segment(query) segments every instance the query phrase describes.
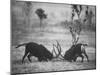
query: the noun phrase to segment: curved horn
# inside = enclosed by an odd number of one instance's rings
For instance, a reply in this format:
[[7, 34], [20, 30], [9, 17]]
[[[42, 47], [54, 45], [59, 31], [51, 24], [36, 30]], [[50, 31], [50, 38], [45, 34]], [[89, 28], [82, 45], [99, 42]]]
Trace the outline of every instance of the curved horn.
[[55, 58], [59, 57], [60, 53], [59, 50], [58, 53], [58, 55], [56, 52], [54, 47], [56, 47], [57, 49], [58, 51], [58, 48], [58, 46], [54, 44], [53, 43], [53, 48], [52, 55], [54, 51], [55, 54], [57, 55], [53, 57]]
[[55, 46], [57, 45], [53, 44], [53, 49], [52, 53], [53, 55], [53, 50], [57, 57], [57, 54], [54, 47]]
[[65, 57], [61, 54], [62, 48], [61, 50], [61, 46], [57, 40], [56, 39], [57, 44], [58, 56], [61, 56], [63, 58]]

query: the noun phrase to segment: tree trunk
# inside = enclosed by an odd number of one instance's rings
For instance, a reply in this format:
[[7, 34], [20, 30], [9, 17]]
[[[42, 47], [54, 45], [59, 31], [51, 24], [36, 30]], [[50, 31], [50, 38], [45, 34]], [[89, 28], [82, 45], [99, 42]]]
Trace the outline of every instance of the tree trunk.
[[74, 36], [72, 33], [72, 44], [75, 45], [76, 45], [79, 39], [79, 35], [76, 33], [74, 33]]
[[40, 19], [40, 32], [42, 29], [42, 19]]
[[77, 43], [79, 39], [79, 34], [75, 31], [71, 28], [73, 27], [70, 27], [70, 31], [72, 36], [72, 45], [78, 44]]

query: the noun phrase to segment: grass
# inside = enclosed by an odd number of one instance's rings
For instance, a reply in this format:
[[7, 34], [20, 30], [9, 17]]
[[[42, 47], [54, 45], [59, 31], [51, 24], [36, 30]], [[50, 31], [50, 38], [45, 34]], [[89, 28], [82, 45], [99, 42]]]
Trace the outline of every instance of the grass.
[[12, 73], [29, 73], [44, 72], [59, 71], [63, 71], [78, 70], [93, 69], [95, 69], [96, 68], [95, 63], [95, 61], [92, 61], [88, 62], [84, 61], [83, 63], [78, 61], [76, 62], [61, 61], [50, 61], [48, 62], [34, 62], [30, 63], [26, 62], [23, 64], [19, 63], [17, 64], [13, 64], [12, 67]]
[[[12, 45], [11, 48], [11, 71], [13, 74], [18, 73], [31, 73], [44, 72], [59, 71], [63, 71], [78, 70], [94, 69], [96, 68], [96, 61], [95, 61], [96, 59], [95, 54], [96, 56], [95, 51], [96, 53], [95, 44], [96, 44], [95, 41], [95, 32], [82, 32], [80, 36], [80, 38], [79, 42], [82, 42], [83, 41], [89, 44], [89, 45], [86, 49], [86, 51], [89, 57], [90, 62], [87, 62], [85, 58], [84, 61], [85, 62], [80, 62], [80, 60], [82, 59], [78, 58], [77, 62], [70, 62], [63, 60], [54, 60], [47, 62], [38, 62], [37, 58], [33, 57], [30, 59], [32, 59], [32, 63], [29, 63], [29, 62], [26, 57], [25, 59], [25, 63], [23, 65], [21, 62], [22, 58], [24, 54], [24, 47], [21, 47], [17, 49], [14, 47], [17, 45]], [[42, 44], [47, 48], [48, 48], [48, 50], [52, 51], [52, 45], [53, 43], [56, 44], [55, 40], [58, 40], [61, 45], [62, 49], [62, 54], [64, 54], [66, 50], [68, 50], [70, 48], [71, 44], [71, 36], [69, 32], [61, 34], [60, 33], [54, 34], [55, 33], [42, 32], [32, 33], [32, 32], [25, 37], [22, 36], [23, 39], [19, 39], [19, 43], [27, 42], [31, 41], [36, 42]], [[42, 34], [44, 35], [39, 35]], [[16, 39], [15, 41], [17, 41]]]

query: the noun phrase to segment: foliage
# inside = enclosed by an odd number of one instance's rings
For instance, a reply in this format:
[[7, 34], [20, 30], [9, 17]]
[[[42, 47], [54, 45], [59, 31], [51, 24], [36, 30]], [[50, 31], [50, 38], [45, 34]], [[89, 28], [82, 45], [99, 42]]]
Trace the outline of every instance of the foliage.
[[45, 14], [43, 9], [39, 8], [40, 9], [37, 9], [35, 13], [37, 14], [40, 19], [44, 19], [47, 18], [47, 15]]
[[25, 9], [24, 7], [25, 13], [27, 16], [31, 13], [30, 12], [32, 3], [30, 2], [26, 2], [25, 5]]
[[80, 5], [72, 5], [72, 21], [74, 16], [75, 16], [75, 11], [77, 14], [79, 19], [82, 9], [82, 6]]
[[[71, 18], [72, 20], [69, 26], [70, 31], [72, 36], [72, 44], [76, 44], [78, 42], [80, 33], [82, 29], [81, 26], [82, 25], [80, 15], [82, 10], [82, 6], [80, 5], [72, 5], [72, 14]], [[75, 12], [77, 14], [78, 18], [77, 20], [72, 19], [75, 17]]]
[[40, 9], [37, 9], [35, 13], [37, 14], [40, 20], [40, 27], [41, 29], [42, 21], [42, 20], [47, 18], [47, 15], [45, 14], [43, 9], [42, 8], [38, 8]]

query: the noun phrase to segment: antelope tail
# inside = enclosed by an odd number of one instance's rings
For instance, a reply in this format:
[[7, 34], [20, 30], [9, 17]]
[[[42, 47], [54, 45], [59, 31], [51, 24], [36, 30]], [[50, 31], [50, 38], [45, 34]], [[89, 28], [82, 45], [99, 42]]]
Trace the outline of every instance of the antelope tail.
[[15, 47], [15, 48], [19, 48], [20, 46], [24, 46], [28, 43], [22, 43], [24, 44], [20, 44]]

